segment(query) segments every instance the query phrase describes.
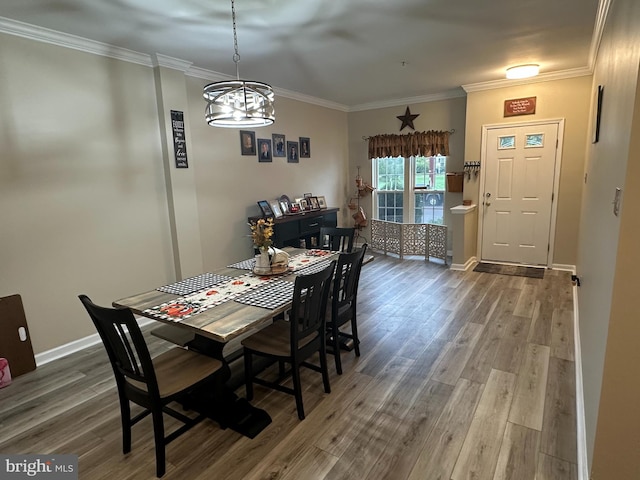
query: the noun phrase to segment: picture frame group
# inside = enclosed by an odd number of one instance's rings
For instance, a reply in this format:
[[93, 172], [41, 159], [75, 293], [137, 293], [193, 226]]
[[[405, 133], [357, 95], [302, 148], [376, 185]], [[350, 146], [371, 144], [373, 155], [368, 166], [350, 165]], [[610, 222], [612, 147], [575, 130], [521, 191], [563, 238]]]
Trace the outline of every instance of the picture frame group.
[[322, 210], [327, 208], [326, 200], [324, 196], [316, 196], [308, 193], [303, 197], [295, 198], [293, 202], [285, 195], [271, 201], [262, 200], [257, 202], [261, 210], [264, 217], [273, 217], [277, 219], [287, 215], [295, 215], [302, 214], [309, 211]]
[[304, 197], [296, 199], [296, 203], [298, 203], [302, 211], [310, 211], [326, 209], [327, 208], [325, 196], [314, 196], [309, 193], [304, 195]]
[[310, 137], [298, 137], [298, 141], [287, 140], [284, 134], [273, 133], [270, 138], [256, 138], [255, 132], [248, 130], [240, 130], [240, 137], [241, 155], [246, 156], [253, 156], [258, 155], [258, 159], [260, 163], [267, 162], [272, 162], [274, 158], [282, 157], [287, 159], [287, 163], [299, 163], [299, 158], [311, 158], [311, 152]]

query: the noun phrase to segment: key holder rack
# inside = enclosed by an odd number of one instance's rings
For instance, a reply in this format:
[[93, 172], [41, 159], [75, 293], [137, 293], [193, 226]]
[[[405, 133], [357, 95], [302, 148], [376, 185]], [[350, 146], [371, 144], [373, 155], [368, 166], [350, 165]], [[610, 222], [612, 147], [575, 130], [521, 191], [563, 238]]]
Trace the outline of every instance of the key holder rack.
[[464, 162], [464, 166], [463, 169], [467, 177], [467, 181], [471, 179], [471, 174], [473, 173], [476, 179], [478, 175], [480, 170], [481, 165], [481, 161], [471, 161], [469, 162]]

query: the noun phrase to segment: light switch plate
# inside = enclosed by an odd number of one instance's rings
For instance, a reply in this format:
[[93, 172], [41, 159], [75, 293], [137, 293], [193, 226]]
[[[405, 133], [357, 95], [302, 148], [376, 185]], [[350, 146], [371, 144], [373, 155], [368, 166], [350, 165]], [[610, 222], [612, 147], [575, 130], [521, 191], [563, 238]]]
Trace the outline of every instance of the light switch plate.
[[618, 186], [615, 191], [615, 194], [613, 204], [613, 212], [615, 216], [619, 216], [620, 207], [621, 195], [622, 191]]

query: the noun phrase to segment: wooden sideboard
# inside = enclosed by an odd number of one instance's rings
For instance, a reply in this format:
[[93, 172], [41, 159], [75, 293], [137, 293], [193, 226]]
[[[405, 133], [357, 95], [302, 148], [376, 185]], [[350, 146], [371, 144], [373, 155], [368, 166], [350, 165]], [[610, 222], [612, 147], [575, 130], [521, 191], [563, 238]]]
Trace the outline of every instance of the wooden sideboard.
[[[287, 215], [280, 218], [274, 219], [274, 231], [273, 244], [275, 247], [282, 248], [288, 246], [297, 247], [301, 247], [301, 240], [305, 240], [306, 249], [319, 244], [318, 243], [320, 228], [324, 226], [329, 227], [337, 227], [337, 213], [340, 208], [326, 208], [326, 209], [311, 211], [293, 215]], [[250, 223], [262, 218], [261, 216], [257, 216], [247, 218]]]

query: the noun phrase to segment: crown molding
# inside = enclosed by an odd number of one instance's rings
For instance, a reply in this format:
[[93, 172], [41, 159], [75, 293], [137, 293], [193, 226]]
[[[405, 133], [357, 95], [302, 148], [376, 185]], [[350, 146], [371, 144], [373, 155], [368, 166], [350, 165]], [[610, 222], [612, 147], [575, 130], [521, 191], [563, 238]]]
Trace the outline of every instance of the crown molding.
[[[331, 109], [345, 112], [349, 112], [349, 107], [341, 104], [281, 88], [272, 86], [276, 95], [287, 98]], [[190, 67], [186, 73], [187, 75], [208, 81], [213, 82], [232, 80], [237, 78], [217, 72], [208, 70], [198, 67]]]
[[77, 36], [59, 32], [10, 19], [4, 17], [0, 17], [0, 32], [54, 45], [121, 60], [146, 66], [153, 66], [151, 58], [149, 55]]
[[192, 65], [192, 62], [190, 62], [160, 54], [156, 53], [151, 56], [152, 63], [154, 67], [165, 67], [184, 72], [188, 71]]
[[599, 2], [595, 25], [589, 55], [589, 67], [593, 73], [599, 49], [611, 3], [612, 0], [600, 0]]
[[588, 67], [581, 67], [579, 68], [571, 69], [537, 75], [537, 76], [524, 79], [513, 80], [505, 79], [462, 85], [463, 90], [468, 93], [507, 87], [551, 81], [560, 80], [584, 76], [592, 75], [593, 71]]
[[362, 111], [408, 105], [420, 103], [425, 103], [446, 100], [454, 98], [465, 97], [466, 93], [461, 89], [455, 89], [446, 92], [435, 94], [402, 98], [362, 104], [349, 107], [348, 111], [351, 112]]

